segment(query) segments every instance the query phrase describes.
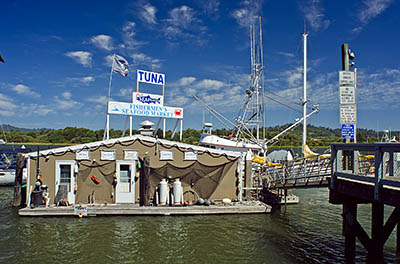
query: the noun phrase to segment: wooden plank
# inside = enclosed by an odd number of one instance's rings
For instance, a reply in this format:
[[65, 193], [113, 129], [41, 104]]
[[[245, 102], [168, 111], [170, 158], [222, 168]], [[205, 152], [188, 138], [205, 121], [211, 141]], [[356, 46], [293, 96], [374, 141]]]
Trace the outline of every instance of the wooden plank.
[[335, 174], [336, 178], [340, 177], [341, 178], [349, 179], [358, 181], [362, 182], [371, 183], [375, 183], [375, 178], [371, 176], [365, 176], [350, 174], [349, 173], [335, 172]]

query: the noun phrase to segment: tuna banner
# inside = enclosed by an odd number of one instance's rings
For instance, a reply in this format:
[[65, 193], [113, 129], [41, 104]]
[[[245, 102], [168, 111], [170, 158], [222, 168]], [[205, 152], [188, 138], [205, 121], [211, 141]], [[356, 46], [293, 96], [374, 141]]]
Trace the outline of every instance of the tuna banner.
[[165, 85], [165, 74], [152, 72], [141, 70], [137, 70], [137, 78], [138, 82], [142, 82], [147, 83], [159, 85]]
[[152, 105], [138, 104], [110, 101], [108, 104], [108, 114], [112, 114], [127, 115], [135, 116], [158, 117], [163, 117], [168, 118], [183, 119], [183, 108], [174, 107], [170, 107], [157, 105]]

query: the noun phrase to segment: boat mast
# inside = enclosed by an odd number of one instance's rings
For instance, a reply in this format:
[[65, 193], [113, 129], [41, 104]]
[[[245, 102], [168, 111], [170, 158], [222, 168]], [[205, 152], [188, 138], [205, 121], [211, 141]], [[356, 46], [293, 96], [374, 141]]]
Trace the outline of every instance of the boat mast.
[[305, 32], [303, 33], [304, 51], [303, 50], [304, 58], [304, 62], [303, 69], [304, 73], [303, 82], [303, 129], [302, 143], [302, 147], [304, 148], [306, 144], [307, 130], [307, 38], [308, 34]]

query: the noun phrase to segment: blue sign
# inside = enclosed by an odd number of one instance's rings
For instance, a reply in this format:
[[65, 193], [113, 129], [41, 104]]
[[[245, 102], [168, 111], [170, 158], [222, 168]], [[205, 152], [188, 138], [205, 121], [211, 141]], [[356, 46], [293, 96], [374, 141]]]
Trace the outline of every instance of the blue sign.
[[342, 138], [347, 139], [354, 139], [354, 124], [342, 124], [341, 135]]

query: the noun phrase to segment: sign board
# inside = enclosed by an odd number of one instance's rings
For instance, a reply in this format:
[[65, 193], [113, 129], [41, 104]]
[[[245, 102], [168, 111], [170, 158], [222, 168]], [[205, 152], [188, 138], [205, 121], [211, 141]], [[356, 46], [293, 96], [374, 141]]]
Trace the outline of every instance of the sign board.
[[197, 152], [195, 151], [185, 151], [184, 154], [184, 160], [197, 160]]
[[127, 103], [121, 102], [110, 101], [108, 104], [108, 114], [112, 114], [127, 115], [136, 116], [157, 117], [174, 118], [179, 119], [183, 119], [183, 108], [152, 105], [147, 105]]
[[165, 74], [152, 72], [141, 70], [137, 70], [137, 81], [147, 83], [159, 85], [165, 85]]
[[160, 160], [173, 160], [173, 151], [171, 150], [161, 150], [160, 153]]
[[355, 92], [355, 87], [346, 85], [347, 86], [340, 86], [339, 88], [340, 104], [354, 104], [356, 103]]
[[357, 123], [356, 114], [356, 105], [354, 104], [342, 105], [341, 103], [340, 108], [340, 123], [343, 124], [355, 124]]
[[342, 124], [341, 135], [342, 138], [347, 139], [354, 139], [354, 125], [352, 124]]
[[133, 92], [133, 98], [132, 102], [133, 104], [150, 105], [159, 105], [163, 106], [164, 104], [164, 97], [161, 95], [154, 94], [140, 93]]
[[136, 150], [124, 150], [124, 160], [138, 160], [138, 151]]
[[116, 159], [115, 150], [101, 150], [101, 160], [114, 160]]
[[81, 150], [76, 152], [76, 160], [90, 160], [90, 153], [88, 149], [83, 149]]
[[354, 86], [355, 84], [355, 73], [352, 71], [339, 71], [339, 85], [349, 85]]

